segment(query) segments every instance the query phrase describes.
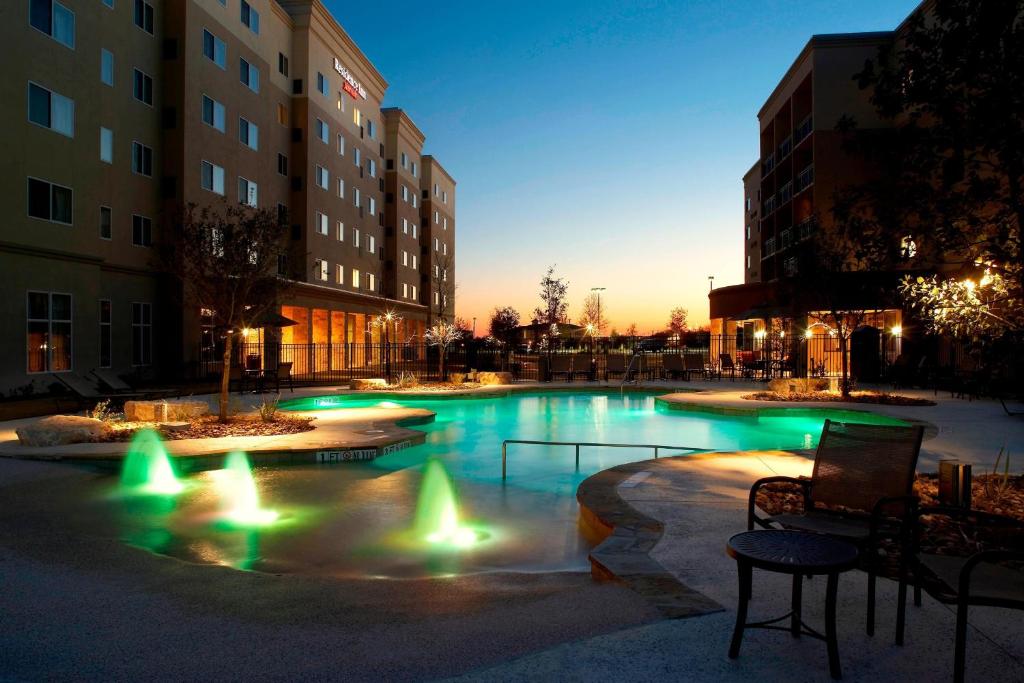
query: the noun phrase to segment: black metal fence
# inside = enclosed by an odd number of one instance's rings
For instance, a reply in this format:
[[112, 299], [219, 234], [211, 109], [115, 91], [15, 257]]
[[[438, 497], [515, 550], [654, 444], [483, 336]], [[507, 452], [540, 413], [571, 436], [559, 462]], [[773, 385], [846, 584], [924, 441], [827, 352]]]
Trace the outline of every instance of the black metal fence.
[[[598, 339], [564, 343], [555, 348], [487, 344], [479, 340], [450, 345], [444, 361], [444, 376], [474, 371], [503, 371], [511, 373], [514, 379], [538, 381], [567, 378], [603, 379], [622, 376], [623, 367], [631, 374], [654, 380], [679, 375], [680, 366], [692, 371], [715, 377], [745, 377], [759, 379], [779, 377], [833, 377], [842, 375], [843, 356], [838, 338], [819, 334], [812, 336], [703, 335], [684, 344], [674, 344], [660, 338], [630, 339]], [[357, 378], [386, 378], [394, 381], [406, 374], [425, 382], [442, 379], [440, 349], [420, 343], [370, 344], [280, 344], [246, 343], [236, 347], [232, 364], [236, 373], [270, 374], [282, 363], [291, 363], [290, 374], [297, 383], [326, 385], [343, 384]], [[906, 355], [902, 338], [882, 333], [850, 338], [846, 354], [850, 375], [862, 382], [895, 381], [926, 362]], [[932, 352], [927, 362], [930, 368], [944, 368], [952, 372], [970, 363], [963, 347], [949, 347], [942, 353]], [[200, 350], [199, 375], [210, 379], [220, 374], [222, 353], [213, 347]]]

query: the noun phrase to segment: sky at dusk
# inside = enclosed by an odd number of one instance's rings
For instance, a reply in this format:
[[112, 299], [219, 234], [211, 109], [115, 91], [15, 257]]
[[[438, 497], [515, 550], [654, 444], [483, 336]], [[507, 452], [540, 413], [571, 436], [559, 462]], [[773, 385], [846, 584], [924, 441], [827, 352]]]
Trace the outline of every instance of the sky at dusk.
[[619, 332], [635, 321], [642, 333], [663, 328], [673, 306], [687, 307], [692, 324], [707, 323], [708, 275], [720, 286], [742, 282], [742, 176], [757, 158], [757, 111], [812, 34], [893, 29], [917, 4], [916, 0], [643, 2], [580, 1], [576, 2], [425, 2], [355, 3], [325, 0], [327, 6], [389, 82], [385, 105], [403, 107], [427, 136], [425, 152], [435, 155], [457, 181], [457, 314], [476, 324], [482, 335], [494, 305], [514, 305], [526, 323], [538, 301], [539, 280], [550, 263], [569, 281], [570, 316], [574, 319], [591, 287], [605, 287], [602, 306]]

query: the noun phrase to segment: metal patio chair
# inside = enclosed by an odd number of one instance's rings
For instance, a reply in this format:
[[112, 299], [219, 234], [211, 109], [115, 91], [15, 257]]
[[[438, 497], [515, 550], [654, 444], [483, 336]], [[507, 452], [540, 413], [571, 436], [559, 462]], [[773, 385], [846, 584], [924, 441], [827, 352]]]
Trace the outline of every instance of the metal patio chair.
[[901, 565], [897, 626], [897, 642], [902, 642], [906, 609], [906, 593], [909, 582], [908, 569], [912, 572], [915, 592], [915, 603], [920, 605], [920, 592], [922, 588], [941, 603], [956, 605], [956, 621], [954, 667], [954, 682], [961, 683], [964, 679], [968, 611], [971, 606], [986, 606], [1024, 610], [1024, 522], [1013, 518], [969, 509], [945, 506], [932, 506], [919, 509], [913, 518], [918, 522], [925, 516], [946, 516], [977, 551], [965, 556], [921, 552], [921, 523], [914, 524], [910, 548], [904, 548], [909, 561]]
[[[879, 544], [882, 539], [893, 539], [902, 544], [907, 537], [918, 499], [912, 494], [916, 467], [923, 436], [923, 426], [891, 426], [836, 422], [826, 419], [816, 453], [811, 478], [776, 476], [760, 479], [751, 486], [748, 502], [748, 529], [781, 527], [825, 534], [855, 543], [861, 550], [862, 562], [868, 574], [867, 619], [866, 629], [869, 636], [874, 634], [875, 600]], [[762, 518], [756, 514], [756, 494], [763, 485], [781, 482], [800, 485], [803, 495], [803, 512]]]

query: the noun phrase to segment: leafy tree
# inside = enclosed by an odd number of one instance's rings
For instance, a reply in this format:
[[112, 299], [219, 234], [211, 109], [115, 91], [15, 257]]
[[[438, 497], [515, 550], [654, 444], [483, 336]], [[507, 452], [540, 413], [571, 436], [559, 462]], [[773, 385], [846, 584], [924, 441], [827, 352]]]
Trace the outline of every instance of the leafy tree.
[[602, 331], [608, 325], [608, 320], [606, 315], [607, 309], [606, 305], [601, 301], [597, 292], [592, 292], [586, 296], [583, 302], [581, 312], [578, 318], [578, 324], [584, 327], [593, 326], [594, 336], [600, 336]]
[[534, 310], [534, 317], [537, 322], [542, 324], [551, 325], [568, 322], [568, 305], [567, 300], [568, 282], [562, 278], [555, 276], [555, 266], [551, 265], [540, 282], [541, 289], [540, 294], [542, 303]]
[[862, 131], [856, 140], [886, 173], [874, 187], [866, 188], [858, 215], [868, 244], [890, 258], [895, 253], [911, 265], [926, 267], [937, 274], [927, 277], [908, 276], [901, 290], [910, 303], [919, 308], [935, 332], [961, 335], [999, 335], [1024, 329], [1024, 253], [1020, 247], [1024, 218], [1024, 1], [937, 0], [928, 12], [918, 12], [908, 19], [903, 39], [885, 47], [856, 75], [862, 88], [871, 88], [871, 99], [881, 116], [895, 124], [893, 130], [871, 136]]
[[520, 326], [520, 315], [513, 307], [509, 306], [495, 308], [492, 313], [489, 326], [489, 332], [496, 339], [509, 346], [514, 343], [514, 336], [515, 330]]
[[163, 231], [157, 246], [158, 259], [164, 269], [182, 282], [185, 302], [210, 310], [215, 330], [225, 337], [218, 414], [221, 422], [228, 421], [229, 387], [234, 343], [246, 328], [259, 326], [260, 319], [273, 311], [287, 281], [277, 276], [278, 260], [287, 248], [288, 232], [286, 221], [280, 221], [275, 211], [224, 202], [200, 207], [190, 204], [180, 212], [180, 219]]

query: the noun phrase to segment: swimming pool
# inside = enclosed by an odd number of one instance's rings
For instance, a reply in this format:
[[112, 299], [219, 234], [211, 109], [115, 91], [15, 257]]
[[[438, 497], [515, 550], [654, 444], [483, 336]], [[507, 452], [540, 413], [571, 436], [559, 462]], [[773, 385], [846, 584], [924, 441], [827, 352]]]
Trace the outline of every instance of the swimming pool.
[[[216, 511], [215, 472], [191, 476], [193, 485], [176, 499], [172, 509], [121, 515], [124, 539], [158, 552], [191, 560], [281, 573], [323, 573], [351, 576], [406, 577], [492, 571], [586, 570], [591, 541], [579, 527], [575, 491], [582, 479], [611, 466], [652, 457], [650, 449], [583, 448], [577, 471], [572, 447], [509, 445], [508, 480], [501, 478], [501, 443], [506, 439], [656, 444], [714, 450], [794, 449], [815, 447], [824, 419], [895, 424], [900, 421], [873, 414], [829, 409], [751, 418], [672, 410], [658, 404], [653, 393], [596, 391], [517, 393], [492, 398], [434, 399], [358, 395], [299, 399], [282, 403], [283, 410], [342, 410], [364, 407], [421, 407], [436, 412], [435, 422], [415, 427], [427, 433], [425, 443], [366, 462], [256, 469], [254, 474], [265, 505], [281, 513], [281, 520], [267, 528], [224, 530], [202, 523]], [[406, 534], [414, 519], [424, 464], [432, 458], [443, 463], [458, 494], [461, 519], [483, 532], [484, 541], [458, 550], [415, 547]]]

